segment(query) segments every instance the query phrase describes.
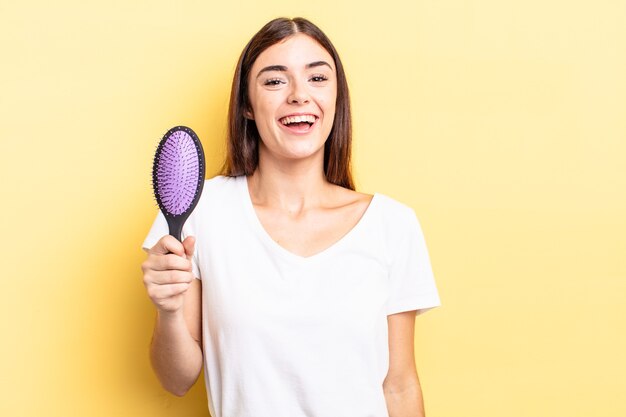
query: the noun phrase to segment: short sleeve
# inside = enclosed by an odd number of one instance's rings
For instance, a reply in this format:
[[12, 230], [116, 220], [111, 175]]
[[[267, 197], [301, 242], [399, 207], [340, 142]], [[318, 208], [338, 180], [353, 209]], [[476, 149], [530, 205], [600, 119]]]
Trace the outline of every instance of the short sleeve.
[[440, 305], [440, 301], [433, 274], [428, 251], [420, 224], [412, 209], [408, 209], [408, 215], [396, 216], [394, 221], [397, 232], [394, 237], [394, 241], [390, 243], [391, 252], [390, 279], [391, 290], [387, 306], [387, 314], [389, 315], [406, 311], [416, 310], [416, 316]]
[[[147, 251], [155, 245], [161, 238], [169, 233], [169, 227], [165, 218], [160, 209], [141, 247], [146, 251]], [[192, 258], [192, 271], [195, 277], [200, 280], [201, 276], [197, 260], [197, 251], [195, 251]], [[182, 236], [183, 240], [187, 235], [186, 230], [187, 223], [183, 228]]]

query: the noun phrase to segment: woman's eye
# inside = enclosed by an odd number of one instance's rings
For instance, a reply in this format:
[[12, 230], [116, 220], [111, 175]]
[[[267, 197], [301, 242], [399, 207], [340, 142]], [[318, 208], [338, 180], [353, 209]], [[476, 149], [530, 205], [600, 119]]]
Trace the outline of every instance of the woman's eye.
[[269, 79], [264, 82], [264, 85], [269, 86], [276, 86], [281, 84], [284, 83], [283, 80], [279, 79]]
[[329, 78], [324, 75], [315, 75], [310, 78], [310, 81], [317, 82], [321, 82], [329, 80], [327, 79]]

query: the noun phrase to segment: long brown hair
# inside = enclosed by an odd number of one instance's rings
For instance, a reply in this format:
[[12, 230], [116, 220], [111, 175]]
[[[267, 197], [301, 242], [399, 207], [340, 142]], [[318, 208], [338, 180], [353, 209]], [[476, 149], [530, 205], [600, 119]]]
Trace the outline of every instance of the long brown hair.
[[344, 70], [338, 54], [328, 37], [315, 25], [306, 19], [298, 17], [293, 19], [285, 18], [278, 18], [269, 22], [255, 34], [245, 47], [238, 61], [233, 80], [229, 107], [226, 157], [221, 173], [228, 176], [252, 175], [258, 164], [258, 150], [260, 137], [254, 121], [245, 117], [244, 112], [250, 109], [248, 93], [248, 76], [254, 62], [264, 50], [286, 38], [297, 33], [308, 35], [319, 43], [333, 57], [337, 75], [337, 94], [335, 115], [332, 129], [325, 143], [324, 154], [324, 170], [326, 178], [331, 183], [353, 190], [355, 189], [351, 172], [351, 141], [352, 133], [349, 91]]

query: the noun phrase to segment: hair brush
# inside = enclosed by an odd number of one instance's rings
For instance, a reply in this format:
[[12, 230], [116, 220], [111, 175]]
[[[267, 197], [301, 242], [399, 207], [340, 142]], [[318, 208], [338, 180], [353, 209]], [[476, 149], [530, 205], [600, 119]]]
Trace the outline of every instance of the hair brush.
[[180, 241], [183, 225], [199, 201], [204, 183], [205, 169], [205, 163], [204, 152], [200, 141], [193, 130], [184, 126], [176, 126], [168, 131], [163, 137], [158, 146], [154, 158], [152, 176], [153, 191], [158, 205], [166, 219], [169, 227], [169, 234], [173, 236]]

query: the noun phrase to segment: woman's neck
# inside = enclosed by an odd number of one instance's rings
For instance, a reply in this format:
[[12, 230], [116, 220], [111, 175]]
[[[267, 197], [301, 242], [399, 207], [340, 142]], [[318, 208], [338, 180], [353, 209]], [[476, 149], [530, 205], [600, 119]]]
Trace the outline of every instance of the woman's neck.
[[301, 212], [312, 207], [319, 207], [328, 197], [328, 191], [333, 187], [326, 179], [323, 170], [323, 165], [313, 160], [308, 161], [304, 160], [285, 163], [263, 163], [263, 159], [260, 159], [257, 169], [248, 179], [248, 187], [254, 204], [285, 210], [291, 213]]

